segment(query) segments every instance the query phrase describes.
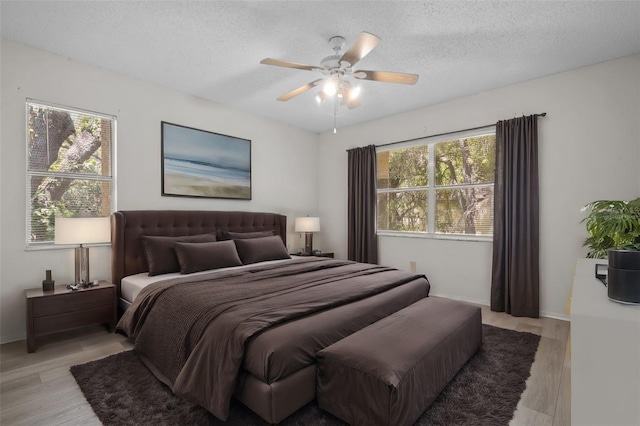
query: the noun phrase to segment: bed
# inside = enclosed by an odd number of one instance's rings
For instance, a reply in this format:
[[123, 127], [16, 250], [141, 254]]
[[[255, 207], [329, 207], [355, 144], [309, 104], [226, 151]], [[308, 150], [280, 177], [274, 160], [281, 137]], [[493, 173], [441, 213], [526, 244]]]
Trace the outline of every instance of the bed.
[[[121, 308], [128, 311], [120, 322], [131, 322], [127, 334], [135, 339], [135, 347], [150, 370], [176, 393], [203, 406], [223, 421], [227, 419], [229, 399], [232, 395], [270, 423], [277, 423], [315, 398], [317, 369], [315, 355], [318, 351], [355, 332], [427, 296], [430, 287], [426, 277], [383, 267], [318, 257], [283, 259], [186, 275], [170, 274], [153, 278], [156, 282], [139, 291], [143, 295], [131, 300], [136, 292], [122, 286], [136, 276], [143, 280], [149, 269], [141, 240], [147, 236], [197, 236], [222, 232], [249, 233], [273, 232], [286, 248], [287, 216], [270, 213], [211, 211], [121, 211], [112, 214], [112, 280], [117, 287]], [[220, 300], [220, 305], [195, 314], [192, 306], [204, 299]], [[187, 324], [188, 317], [198, 317], [201, 323]], [[176, 339], [176, 355], [168, 348]], [[199, 291], [218, 292], [206, 296]], [[265, 292], [264, 296], [256, 297], [255, 292]], [[221, 383], [217, 376], [226, 378]]]

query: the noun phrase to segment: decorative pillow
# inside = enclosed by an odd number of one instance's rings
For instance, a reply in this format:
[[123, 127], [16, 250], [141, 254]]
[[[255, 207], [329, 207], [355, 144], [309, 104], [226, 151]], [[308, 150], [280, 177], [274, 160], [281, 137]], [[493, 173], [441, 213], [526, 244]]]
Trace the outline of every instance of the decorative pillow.
[[192, 243], [175, 242], [174, 247], [180, 266], [180, 274], [188, 274], [201, 271], [234, 266], [241, 266], [242, 264], [233, 241], [222, 241], [220, 242]]
[[218, 240], [226, 240], [247, 239], [260, 238], [267, 237], [276, 235], [274, 230], [261, 231], [247, 232], [235, 232], [222, 230], [218, 232]]
[[212, 242], [216, 242], [216, 234], [213, 233], [188, 236], [180, 236], [176, 237], [162, 236], [141, 236], [141, 241], [146, 257], [149, 270], [149, 276], [153, 276], [168, 273], [180, 271], [180, 266], [174, 250], [174, 244], [177, 242], [190, 242], [195, 243]]
[[243, 264], [250, 264], [262, 261], [284, 259], [289, 259], [290, 257], [282, 240], [279, 236], [270, 236], [268, 237], [245, 239], [238, 239], [234, 240], [238, 253]]

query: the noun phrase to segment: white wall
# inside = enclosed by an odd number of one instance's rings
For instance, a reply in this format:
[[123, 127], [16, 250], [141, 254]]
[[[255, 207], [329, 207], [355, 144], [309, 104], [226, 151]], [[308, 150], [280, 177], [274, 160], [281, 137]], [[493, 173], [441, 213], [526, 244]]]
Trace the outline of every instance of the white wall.
[[[116, 115], [118, 119], [116, 168], [118, 209], [192, 209], [274, 211], [289, 215], [289, 246], [301, 246], [299, 236], [291, 232], [294, 216], [319, 213], [323, 231], [316, 236], [315, 246], [346, 258], [346, 149], [371, 144], [380, 144], [488, 124], [501, 119], [547, 111], [548, 117], [540, 119], [541, 229], [541, 313], [562, 317], [576, 257], [585, 255], [580, 246], [585, 235], [580, 208], [589, 201], [605, 198], [629, 199], [640, 195], [640, 55], [625, 58], [511, 86], [360, 125], [320, 136], [65, 58], [3, 40], [1, 45], [0, 186], [0, 342], [24, 338], [25, 315], [23, 289], [39, 287], [46, 269], [52, 269], [59, 284], [73, 279], [73, 257], [72, 250], [25, 251], [25, 97]], [[160, 193], [160, 120], [251, 139], [253, 162], [253, 201], [243, 201], [162, 197]], [[491, 257], [491, 243], [380, 237], [380, 262], [408, 270], [410, 261], [417, 261], [417, 271], [427, 274], [432, 284], [432, 293], [488, 304]], [[110, 253], [107, 247], [91, 248], [91, 267], [94, 278], [110, 278]]]
[[[300, 215], [317, 214], [317, 163], [309, 160], [317, 157], [317, 135], [223, 106], [45, 52], [2, 39], [1, 50], [1, 142], [2, 148], [0, 190], [3, 201], [1, 207], [0, 276], [1, 342], [25, 338], [25, 312], [24, 289], [40, 286], [46, 269], [51, 269], [57, 284], [73, 280], [73, 250], [25, 251], [26, 160], [25, 147], [25, 97], [85, 109], [117, 116], [117, 147], [116, 164], [118, 209], [191, 209], [268, 211], [286, 214], [289, 219], [288, 243], [292, 248], [299, 245], [298, 236], [293, 233], [293, 218]], [[161, 197], [160, 154], [160, 124], [161, 120], [252, 140], [252, 185], [253, 199], [249, 201]], [[92, 278], [110, 278], [110, 252], [108, 246], [90, 249]]]
[[[322, 232], [325, 250], [334, 250], [338, 256], [346, 257], [346, 191], [347, 149], [370, 144], [381, 144], [494, 123], [498, 120], [547, 111], [547, 116], [539, 120], [541, 293], [541, 315], [564, 317], [564, 306], [571, 284], [576, 258], [586, 254], [581, 245], [586, 233], [580, 221], [583, 216], [579, 209], [589, 202], [598, 199], [630, 199], [640, 196], [640, 54], [490, 91], [352, 127], [339, 129], [337, 134], [325, 133], [320, 136], [319, 207], [324, 226]], [[380, 237], [380, 263], [408, 270], [410, 261], [417, 261], [417, 271], [426, 274], [432, 285], [432, 295], [442, 295], [489, 304], [492, 243], [394, 237]], [[417, 84], [430, 84], [427, 80]]]

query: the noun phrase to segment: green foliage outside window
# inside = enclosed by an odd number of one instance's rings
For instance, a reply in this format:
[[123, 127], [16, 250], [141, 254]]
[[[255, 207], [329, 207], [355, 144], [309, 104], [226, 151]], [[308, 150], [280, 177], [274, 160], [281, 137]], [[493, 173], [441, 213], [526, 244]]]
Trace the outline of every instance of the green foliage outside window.
[[111, 212], [111, 194], [112, 190], [111, 171], [112, 120], [103, 118], [89, 114], [77, 113], [32, 103], [28, 103], [28, 172], [30, 205], [28, 243], [54, 241], [55, 217], [93, 217], [108, 216]]
[[414, 232], [427, 232], [428, 227], [427, 218], [428, 213], [427, 208], [427, 193], [424, 191], [407, 191], [405, 192], [390, 192], [378, 194], [377, 211], [377, 217], [378, 229], [392, 230]]
[[492, 183], [494, 179], [495, 167], [495, 134], [476, 137], [435, 144], [436, 160], [435, 175], [436, 185], [447, 185]]
[[[493, 224], [493, 185], [495, 169], [495, 134], [490, 134], [438, 143], [432, 146], [424, 145], [377, 153], [377, 177], [378, 197], [377, 212], [378, 230], [384, 230], [406, 232], [429, 232], [428, 221], [433, 220], [435, 233], [482, 235], [491, 235]], [[433, 167], [434, 185], [429, 186], [429, 167]], [[434, 218], [429, 217], [429, 202], [435, 203]], [[430, 151], [434, 158], [433, 164], [428, 163]]]

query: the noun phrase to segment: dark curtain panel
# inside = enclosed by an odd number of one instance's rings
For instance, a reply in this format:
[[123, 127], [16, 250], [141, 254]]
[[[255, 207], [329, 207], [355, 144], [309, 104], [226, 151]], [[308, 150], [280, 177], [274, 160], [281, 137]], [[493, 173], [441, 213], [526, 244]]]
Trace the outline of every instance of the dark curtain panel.
[[376, 227], [376, 152], [374, 144], [365, 147], [348, 150], [348, 259], [360, 262], [377, 264], [378, 258]]
[[491, 299], [491, 310], [496, 311], [503, 311], [515, 316], [539, 317], [539, 198], [537, 116], [533, 115], [498, 122], [496, 126], [496, 157], [494, 225]]

